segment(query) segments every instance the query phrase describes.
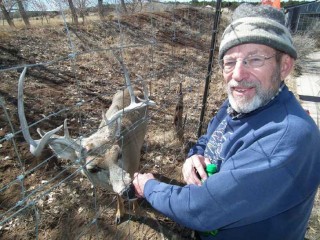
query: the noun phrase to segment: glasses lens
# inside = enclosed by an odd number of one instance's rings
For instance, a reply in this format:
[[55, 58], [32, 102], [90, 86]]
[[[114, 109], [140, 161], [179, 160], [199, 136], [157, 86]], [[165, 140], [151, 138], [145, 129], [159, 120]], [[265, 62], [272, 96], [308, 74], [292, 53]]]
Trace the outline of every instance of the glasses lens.
[[226, 59], [227, 60], [223, 60], [223, 68], [225, 72], [230, 72], [235, 66], [237, 61], [236, 60]]
[[252, 57], [248, 57], [246, 60], [246, 61], [248, 65], [249, 66], [255, 68], [255, 67], [259, 67], [263, 66], [265, 59], [263, 56], [250, 56]]

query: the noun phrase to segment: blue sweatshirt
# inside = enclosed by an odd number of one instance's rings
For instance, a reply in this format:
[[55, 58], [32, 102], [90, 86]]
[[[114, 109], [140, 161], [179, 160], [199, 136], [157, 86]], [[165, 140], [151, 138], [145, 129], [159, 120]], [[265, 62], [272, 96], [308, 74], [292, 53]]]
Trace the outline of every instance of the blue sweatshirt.
[[[230, 240], [246, 240], [250, 239], [269, 240], [304, 239], [305, 232], [313, 205], [314, 198], [320, 181], [320, 136], [318, 127], [302, 108], [292, 93], [285, 86], [278, 96], [265, 106], [241, 117], [231, 117], [228, 113], [228, 100], [224, 103], [216, 116], [212, 119], [204, 136], [200, 137], [197, 143], [189, 152], [189, 156], [196, 154], [205, 155], [219, 165], [219, 172], [209, 177], [202, 186], [188, 185], [182, 187], [159, 182], [155, 180], [148, 180], [144, 189], [145, 198], [156, 209], [178, 223], [184, 226], [200, 232], [201, 239]], [[202, 233], [214, 230], [219, 230], [215, 236]]]

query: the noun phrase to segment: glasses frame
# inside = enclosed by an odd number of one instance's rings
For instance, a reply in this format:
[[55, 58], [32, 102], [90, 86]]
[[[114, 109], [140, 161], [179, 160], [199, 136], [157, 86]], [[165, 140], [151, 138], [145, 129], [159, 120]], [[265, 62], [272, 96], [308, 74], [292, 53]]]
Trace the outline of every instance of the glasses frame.
[[[219, 65], [223, 72], [228, 73], [229, 73], [233, 71], [235, 67], [237, 62], [241, 61], [246, 68], [258, 68], [264, 66], [265, 62], [265, 61], [277, 56], [277, 53], [276, 53], [271, 56], [259, 55], [250, 55], [244, 58], [238, 58], [234, 60], [234, 65], [230, 70], [226, 71], [224, 66], [223, 63], [223, 61], [226, 59], [222, 59], [218, 61], [218, 65]], [[250, 64], [248, 60], [250, 60], [250, 58], [262, 58], [260, 59], [264, 61], [260, 64], [262, 65], [254, 66], [250, 66]]]

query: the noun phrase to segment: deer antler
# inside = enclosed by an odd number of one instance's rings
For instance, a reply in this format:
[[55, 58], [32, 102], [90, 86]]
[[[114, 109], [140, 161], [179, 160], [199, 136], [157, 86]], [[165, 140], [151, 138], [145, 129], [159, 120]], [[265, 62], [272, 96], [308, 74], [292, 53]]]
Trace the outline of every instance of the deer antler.
[[49, 140], [52, 135], [59, 131], [62, 127], [62, 125], [48, 132], [39, 140], [33, 140], [31, 137], [25, 116], [24, 110], [23, 95], [23, 90], [24, 80], [27, 69], [27, 67], [26, 66], [20, 76], [18, 86], [18, 114], [22, 130], [23, 135], [25, 139], [30, 145], [30, 152], [35, 156], [39, 156], [44, 147]]
[[[69, 132], [67, 126], [67, 119], [64, 120], [64, 124], [48, 132], [45, 132], [38, 128], [37, 131], [42, 138], [38, 140], [33, 140], [30, 134], [25, 115], [24, 108], [23, 98], [23, 94], [24, 80], [27, 69], [26, 66], [20, 76], [18, 86], [18, 114], [20, 122], [23, 135], [25, 139], [30, 145], [30, 152], [35, 156], [39, 156], [46, 144], [53, 144], [61, 146], [54, 151], [59, 155], [62, 154], [57, 151], [57, 149], [65, 150], [62, 148], [70, 147], [75, 150], [80, 152], [82, 148], [79, 144], [70, 137]], [[60, 130], [64, 125], [64, 137], [53, 137], [54, 134]]]
[[130, 99], [131, 101], [130, 105], [121, 110], [120, 110], [115, 113], [109, 118], [106, 120], [110, 123], [121, 115], [127, 112], [129, 112], [138, 108], [141, 108], [145, 106], [154, 106], [156, 105], [155, 102], [149, 99], [148, 96], [147, 90], [144, 84], [143, 83], [144, 95], [144, 100], [136, 104], [134, 92], [132, 87], [131, 82], [128, 71], [122, 59], [118, 55], [113, 52], [118, 61], [122, 67], [123, 71], [124, 71], [124, 75], [127, 87], [130, 95]]
[[[55, 144], [55, 145], [59, 144], [66, 147], [70, 147], [76, 151], [79, 152], [84, 148], [79, 144], [75, 140], [70, 137], [67, 125], [67, 118], [66, 120], [65, 118], [63, 128], [64, 126], [64, 136], [62, 137], [60, 136], [56, 137], [56, 134], [54, 137], [52, 133], [51, 136], [51, 137], [48, 141], [49, 146], [50, 145]], [[37, 128], [37, 131], [39, 135], [43, 138], [47, 133], [46, 133], [42, 130], [39, 128]], [[54, 151], [59, 155], [61, 154], [59, 153], [56, 148]], [[61, 151], [64, 151], [64, 149], [61, 149]], [[61, 125], [60, 128], [62, 127]], [[71, 158], [66, 158], [69, 159]]]
[[148, 96], [148, 90], [145, 83], [144, 82], [143, 78], [139, 75], [137, 74], [139, 81], [143, 82], [142, 83], [144, 95], [144, 99], [142, 99], [137, 96], [138, 100], [145, 103], [146, 101], [147, 105], [151, 106], [155, 106], [156, 105], [154, 101], [150, 100]]

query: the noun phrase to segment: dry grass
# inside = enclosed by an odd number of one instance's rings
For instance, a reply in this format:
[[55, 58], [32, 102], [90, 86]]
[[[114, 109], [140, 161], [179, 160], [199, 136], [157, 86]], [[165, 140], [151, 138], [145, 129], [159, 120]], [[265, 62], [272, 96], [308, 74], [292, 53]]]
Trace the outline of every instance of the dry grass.
[[319, 48], [320, 48], [320, 22], [318, 22], [311, 28], [309, 36], [314, 39], [316, 40], [316, 47]]
[[298, 54], [298, 58], [296, 61], [295, 76], [296, 76], [300, 75], [301, 69], [303, 62], [310, 53], [314, 52], [314, 51], [316, 48], [317, 40], [312, 37], [312, 33], [310, 30], [309, 32], [303, 33], [296, 33], [293, 37], [294, 47], [295, 45]]

